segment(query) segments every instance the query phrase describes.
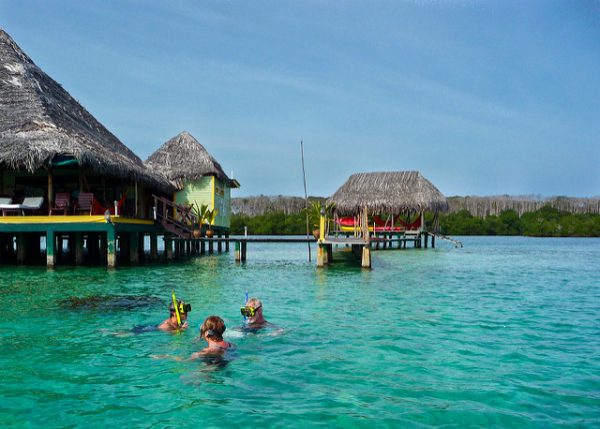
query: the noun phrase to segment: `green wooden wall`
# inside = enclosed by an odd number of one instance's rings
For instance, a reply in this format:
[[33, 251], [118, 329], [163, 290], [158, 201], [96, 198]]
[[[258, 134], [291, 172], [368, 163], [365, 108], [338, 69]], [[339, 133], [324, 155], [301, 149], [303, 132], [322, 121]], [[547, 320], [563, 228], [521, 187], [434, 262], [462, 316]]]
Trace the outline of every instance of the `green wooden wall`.
[[196, 182], [187, 183], [183, 189], [175, 194], [175, 203], [180, 204], [184, 204], [197, 203], [198, 205], [207, 204], [210, 209], [217, 208], [218, 214], [213, 225], [228, 228], [230, 227], [231, 211], [231, 207], [230, 188], [222, 181], [212, 176], [206, 176]]

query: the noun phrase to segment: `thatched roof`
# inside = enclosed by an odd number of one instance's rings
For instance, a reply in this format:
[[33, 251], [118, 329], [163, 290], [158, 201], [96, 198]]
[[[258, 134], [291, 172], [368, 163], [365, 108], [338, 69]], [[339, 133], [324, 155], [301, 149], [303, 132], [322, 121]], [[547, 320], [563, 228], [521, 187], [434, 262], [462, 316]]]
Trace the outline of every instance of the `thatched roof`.
[[184, 131], [169, 140], [165, 143], [144, 162], [149, 170], [161, 174], [176, 185], [179, 189], [183, 188], [184, 182], [190, 182], [195, 181], [204, 176], [208, 176], [212, 175], [234, 187], [236, 182], [230, 179], [224, 172], [221, 166], [209, 152], [188, 132]]
[[429, 211], [443, 211], [447, 210], [446, 198], [434, 185], [417, 171], [402, 171], [396, 172], [361, 173], [351, 175], [347, 181], [340, 187], [328, 201], [335, 203], [335, 211], [342, 215], [350, 215], [358, 213], [362, 207], [367, 207], [369, 213], [393, 213]]
[[148, 172], [140, 159], [100, 123], [65, 90], [55, 81], [43, 72], [19, 47], [6, 32], [0, 29], [0, 165], [11, 169], [32, 172], [52, 165], [53, 160], [73, 157], [79, 165], [89, 167], [99, 174], [126, 179], [137, 180], [167, 190], [171, 186], [161, 178]]

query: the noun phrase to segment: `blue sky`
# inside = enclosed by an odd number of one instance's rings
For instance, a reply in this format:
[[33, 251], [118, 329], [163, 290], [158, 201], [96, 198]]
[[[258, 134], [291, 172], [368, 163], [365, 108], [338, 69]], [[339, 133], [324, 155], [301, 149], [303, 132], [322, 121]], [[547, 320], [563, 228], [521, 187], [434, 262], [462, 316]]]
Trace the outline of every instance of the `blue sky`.
[[0, 0], [0, 24], [32, 59], [143, 160], [167, 140], [185, 129], [195, 136], [243, 186], [234, 195], [303, 195], [299, 140], [304, 140], [309, 195], [331, 195], [353, 172], [374, 171], [419, 170], [446, 195], [535, 195], [600, 196], [600, 1], [202, 1], [44, 1]]

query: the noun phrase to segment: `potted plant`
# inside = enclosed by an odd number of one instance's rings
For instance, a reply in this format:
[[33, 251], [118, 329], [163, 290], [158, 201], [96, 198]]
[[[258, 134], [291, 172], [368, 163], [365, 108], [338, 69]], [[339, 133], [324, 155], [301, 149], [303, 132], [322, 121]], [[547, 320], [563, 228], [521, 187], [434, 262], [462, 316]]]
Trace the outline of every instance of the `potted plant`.
[[[200, 238], [202, 234], [202, 227], [203, 221], [206, 217], [206, 213], [208, 210], [208, 205], [206, 204], [199, 205], [196, 203], [192, 203], [192, 213], [194, 214], [197, 224], [194, 225], [193, 236], [195, 238]], [[196, 226], [197, 225], [197, 229]]]
[[205, 213], [205, 218], [208, 223], [208, 228], [206, 232], [206, 237], [210, 238], [214, 236], [214, 232], [212, 229], [212, 225], [213, 225], [215, 220], [218, 213], [219, 212], [215, 209], [208, 209], [208, 207]]

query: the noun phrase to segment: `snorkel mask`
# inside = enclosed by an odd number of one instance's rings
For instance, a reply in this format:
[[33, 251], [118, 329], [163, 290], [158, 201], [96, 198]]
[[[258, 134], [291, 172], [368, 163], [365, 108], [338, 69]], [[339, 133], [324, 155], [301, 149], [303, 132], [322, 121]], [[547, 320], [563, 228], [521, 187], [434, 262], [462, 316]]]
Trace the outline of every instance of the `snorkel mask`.
[[250, 318], [254, 317], [257, 312], [262, 306], [262, 305], [255, 308], [247, 306], [243, 307], [240, 308], [241, 313], [244, 317], [248, 317]]

